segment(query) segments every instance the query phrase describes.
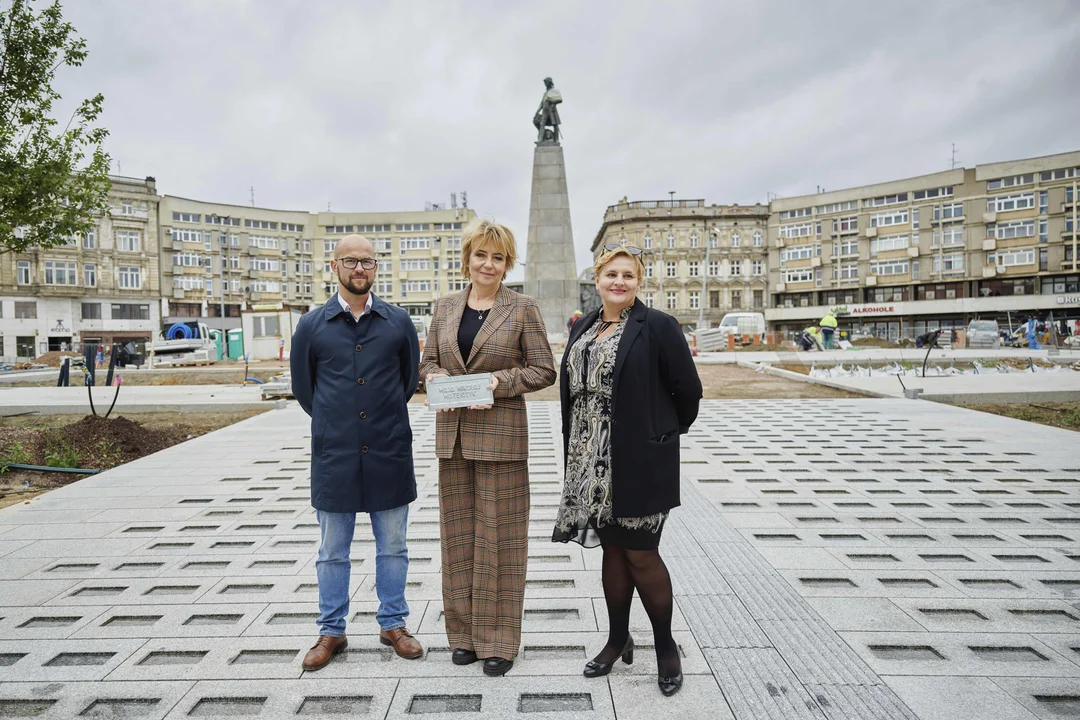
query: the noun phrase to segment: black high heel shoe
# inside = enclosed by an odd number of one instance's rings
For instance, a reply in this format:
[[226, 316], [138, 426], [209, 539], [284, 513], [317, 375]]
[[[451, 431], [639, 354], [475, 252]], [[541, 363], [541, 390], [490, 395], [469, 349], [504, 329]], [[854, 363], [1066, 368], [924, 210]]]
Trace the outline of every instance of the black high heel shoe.
[[[605, 663], [600, 663], [590, 659], [586, 664], [583, 675], [588, 678], [595, 678], [604, 676], [610, 673], [615, 663], [615, 660]], [[626, 644], [616, 660], [620, 657], [625, 664], [632, 665], [633, 661], [634, 645], [633, 638], [629, 636]]]
[[658, 677], [658, 684], [663, 695], [669, 697], [675, 694], [681, 688], [683, 681], [683, 675], [681, 671], [674, 677]]

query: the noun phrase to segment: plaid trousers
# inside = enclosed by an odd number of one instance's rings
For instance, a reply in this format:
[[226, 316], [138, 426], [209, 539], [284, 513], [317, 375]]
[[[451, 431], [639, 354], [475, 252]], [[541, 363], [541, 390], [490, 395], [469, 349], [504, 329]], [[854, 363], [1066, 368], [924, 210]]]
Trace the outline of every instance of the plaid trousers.
[[527, 460], [490, 462], [468, 460], [463, 457], [459, 438], [451, 458], [439, 460], [439, 494], [443, 600], [445, 627], [450, 648], [472, 650], [481, 658], [496, 657], [513, 660], [519, 653], [527, 563], [530, 498]]

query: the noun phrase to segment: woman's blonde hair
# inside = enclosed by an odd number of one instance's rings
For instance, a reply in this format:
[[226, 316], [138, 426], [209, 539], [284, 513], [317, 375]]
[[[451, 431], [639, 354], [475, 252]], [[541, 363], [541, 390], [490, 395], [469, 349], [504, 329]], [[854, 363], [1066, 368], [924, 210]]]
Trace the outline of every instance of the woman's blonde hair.
[[606, 251], [598, 256], [594, 264], [594, 278], [598, 278], [603, 268], [616, 258], [621, 256], [629, 258], [634, 261], [638, 271], [637, 280], [643, 280], [645, 273], [645, 269], [641, 254], [634, 255], [622, 245], [620, 247], [613, 250]]
[[470, 271], [469, 267], [471, 255], [474, 251], [487, 247], [489, 252], [502, 254], [506, 261], [505, 270], [507, 274], [514, 266], [517, 258], [516, 241], [512, 231], [504, 225], [485, 219], [479, 219], [466, 227], [462, 235], [462, 273], [466, 279], [470, 279]]

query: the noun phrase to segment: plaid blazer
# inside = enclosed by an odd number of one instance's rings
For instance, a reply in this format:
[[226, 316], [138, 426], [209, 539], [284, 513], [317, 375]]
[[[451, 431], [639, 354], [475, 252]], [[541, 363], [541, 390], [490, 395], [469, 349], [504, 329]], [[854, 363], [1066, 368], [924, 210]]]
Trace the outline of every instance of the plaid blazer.
[[523, 395], [553, 385], [556, 379], [554, 361], [542, 316], [535, 299], [512, 291], [501, 285], [496, 295], [493, 307], [475, 338], [469, 358], [462, 358], [457, 340], [459, 327], [471, 285], [459, 293], [439, 298], [435, 302], [420, 367], [420, 379], [440, 369], [453, 376], [491, 372], [500, 380], [494, 394], [494, 406], [486, 410], [457, 409], [438, 413], [436, 425], [436, 457], [448, 459], [452, 457], [456, 439], [460, 432], [462, 456], [468, 460], [491, 461], [526, 460], [529, 448], [526, 409]]

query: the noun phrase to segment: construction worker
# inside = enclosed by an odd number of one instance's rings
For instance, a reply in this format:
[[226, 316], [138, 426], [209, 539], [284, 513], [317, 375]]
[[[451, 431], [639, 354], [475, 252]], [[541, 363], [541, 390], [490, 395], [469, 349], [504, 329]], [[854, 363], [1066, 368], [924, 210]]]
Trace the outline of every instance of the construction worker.
[[824, 344], [824, 349], [829, 350], [834, 349], [834, 334], [838, 324], [836, 319], [831, 310], [829, 310], [819, 323]]

